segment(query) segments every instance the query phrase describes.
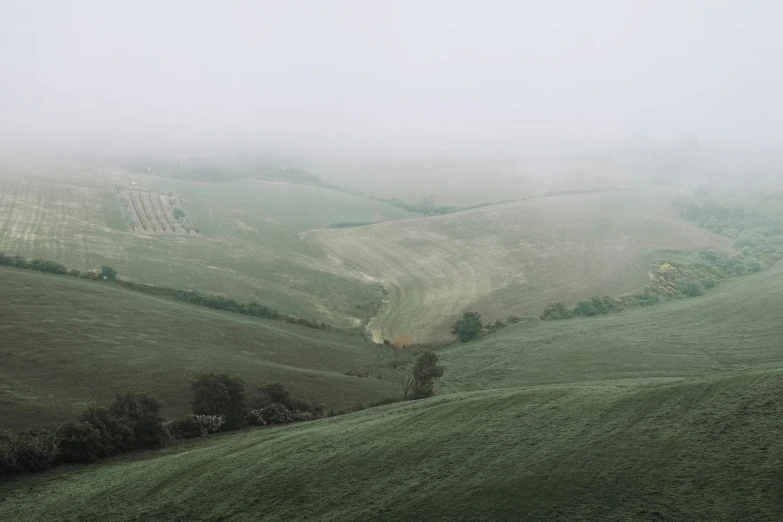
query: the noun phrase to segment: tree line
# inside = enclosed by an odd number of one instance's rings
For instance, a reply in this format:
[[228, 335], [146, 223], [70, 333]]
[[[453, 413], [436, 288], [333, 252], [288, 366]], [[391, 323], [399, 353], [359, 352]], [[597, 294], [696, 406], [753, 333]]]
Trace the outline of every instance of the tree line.
[[[157, 397], [141, 392], [119, 393], [108, 407], [94, 406], [86, 409], [76, 418], [53, 428], [32, 428], [18, 431], [0, 430], [0, 478], [43, 471], [55, 465], [69, 463], [91, 463], [104, 458], [138, 449], [159, 449], [176, 440], [204, 437], [214, 433], [238, 430], [248, 427], [259, 427], [315, 420], [365, 409], [362, 405], [346, 410], [327, 409], [321, 405], [293, 397], [280, 382], [268, 383], [257, 387], [251, 394], [247, 394], [245, 381], [239, 377], [224, 373], [202, 373], [190, 381], [192, 413], [166, 421], [161, 414], [162, 402]], [[432, 396], [434, 381], [444, 373], [438, 365], [436, 353], [426, 352], [418, 358], [411, 373], [410, 387], [405, 388], [404, 401]], [[401, 400], [395, 397], [379, 401], [369, 407], [393, 403]]]
[[291, 316], [270, 307], [253, 302], [247, 303], [240, 302], [235, 299], [211, 294], [207, 294], [194, 290], [185, 290], [168, 287], [140, 283], [118, 278], [118, 271], [112, 267], [104, 265], [99, 269], [88, 270], [83, 272], [73, 269], [69, 269], [62, 264], [51, 261], [40, 259], [27, 260], [21, 256], [10, 256], [0, 253], [0, 266], [5, 266], [31, 270], [59, 275], [64, 275], [95, 280], [109, 281], [127, 289], [213, 309], [255, 317], [271, 319], [304, 326], [311, 328], [327, 330], [337, 330], [325, 322]]

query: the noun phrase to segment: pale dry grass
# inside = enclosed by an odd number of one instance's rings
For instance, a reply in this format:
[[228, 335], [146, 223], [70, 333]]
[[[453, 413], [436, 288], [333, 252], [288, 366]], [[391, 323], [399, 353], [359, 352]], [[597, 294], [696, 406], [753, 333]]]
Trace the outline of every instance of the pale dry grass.
[[729, 248], [728, 241], [677, 218], [669, 203], [671, 195], [664, 192], [628, 192], [624, 191], [538, 199], [492, 206], [438, 217], [384, 223], [365, 227], [316, 231], [307, 236], [331, 254], [329, 268], [342, 275], [380, 280], [388, 292], [384, 304], [370, 326], [375, 341], [409, 335], [419, 342], [439, 340], [450, 337], [450, 325], [463, 311], [476, 310], [489, 320], [506, 317], [511, 314], [537, 316], [547, 303], [554, 301], [572, 302], [593, 296], [622, 294], [644, 287], [648, 272], [646, 256], [657, 250], [691, 248]]

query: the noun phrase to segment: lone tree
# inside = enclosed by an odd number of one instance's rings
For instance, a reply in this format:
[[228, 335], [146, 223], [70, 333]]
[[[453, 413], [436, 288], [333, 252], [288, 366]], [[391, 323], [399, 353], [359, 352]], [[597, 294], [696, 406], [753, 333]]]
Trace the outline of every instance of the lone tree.
[[190, 383], [193, 391], [192, 409], [195, 414], [210, 415], [221, 415], [225, 417], [227, 427], [235, 428], [243, 425], [247, 410], [247, 401], [244, 382], [241, 378], [226, 374], [204, 373]]
[[118, 273], [117, 270], [112, 267], [104, 265], [101, 268], [100, 276], [104, 279], [109, 280], [115, 280]]
[[457, 321], [454, 325], [452, 332], [460, 342], [466, 342], [477, 338], [481, 332], [483, 327], [480, 314], [476, 312], [465, 312], [462, 318]]
[[443, 375], [443, 368], [438, 365], [438, 356], [433, 352], [429, 351], [421, 354], [417, 359], [413, 367], [412, 374], [412, 379], [413, 383], [410, 389], [410, 398], [415, 399], [419, 399], [429, 397], [435, 395], [433, 391], [435, 380]]

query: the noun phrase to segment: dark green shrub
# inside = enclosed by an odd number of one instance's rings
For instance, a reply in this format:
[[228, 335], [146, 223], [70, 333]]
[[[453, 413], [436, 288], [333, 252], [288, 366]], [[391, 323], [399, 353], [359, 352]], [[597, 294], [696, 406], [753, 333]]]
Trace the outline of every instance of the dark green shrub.
[[429, 397], [434, 395], [434, 384], [435, 380], [443, 375], [443, 368], [438, 365], [438, 356], [433, 352], [429, 351], [421, 354], [417, 359], [412, 370], [413, 384], [410, 395], [411, 399], [419, 399]]
[[599, 312], [594, 305], [592, 300], [589, 301], [585, 300], [577, 303], [573, 310], [573, 315], [578, 316], [587, 317], [591, 317], [599, 314]]
[[39, 259], [34, 259], [27, 263], [27, 268], [33, 270], [37, 271], [62, 275], [66, 274], [67, 268], [61, 264], [51, 261], [49, 261], [38, 258]]
[[116, 277], [118, 273], [117, 270], [109, 266], [105, 265], [101, 267], [100, 276], [105, 279], [113, 281]]
[[550, 303], [546, 305], [542, 314], [541, 317], [542, 320], [559, 320], [568, 319], [574, 316], [568, 309], [563, 302], [558, 302], [556, 303]]
[[135, 444], [135, 436], [133, 427], [128, 419], [115, 415], [106, 408], [92, 407], [85, 411], [79, 418], [80, 421], [88, 423], [92, 426], [99, 432], [101, 444], [101, 448], [100, 457], [106, 457], [115, 454], [127, 451], [133, 448]]
[[703, 295], [703, 289], [701, 285], [694, 282], [692, 282], [685, 285], [682, 289], [682, 295], [689, 297], [695, 297]]
[[477, 338], [482, 331], [483, 327], [480, 314], [473, 312], [465, 312], [462, 318], [455, 322], [452, 330], [452, 334], [455, 335], [460, 342], [466, 342]]
[[201, 426], [195, 414], [190, 414], [172, 420], [166, 424], [166, 427], [172, 436], [177, 439], [187, 439], [201, 437]]
[[57, 430], [58, 460], [62, 462], [75, 463], [86, 463], [93, 462], [102, 456], [103, 450], [100, 432], [90, 424], [85, 422], [71, 420], [60, 426]]
[[15, 441], [15, 434], [7, 430], [0, 430], [0, 479], [10, 476], [19, 472], [17, 465], [17, 457]]
[[126, 421], [133, 430], [134, 436], [134, 447], [157, 448], [164, 446], [168, 441], [170, 436], [163, 424], [163, 419], [160, 415], [161, 403], [159, 399], [144, 393], [137, 393], [129, 392], [122, 394], [118, 394], [110, 409], [112, 414]]
[[202, 415], [219, 415], [225, 418], [227, 429], [235, 429], [244, 425], [246, 421], [247, 409], [247, 400], [244, 387], [244, 382], [241, 378], [225, 374], [206, 373], [191, 382], [191, 386], [193, 393], [192, 405], [194, 413]]
[[14, 451], [16, 455], [16, 466], [17, 472], [33, 472], [42, 471], [49, 468], [55, 460], [57, 453], [57, 448], [55, 432], [51, 430], [35, 429], [29, 429], [14, 434], [12, 438], [13, 440]]
[[281, 404], [273, 404], [259, 410], [254, 410], [259, 418], [266, 424], [280, 424], [292, 422], [293, 418], [289, 409], [285, 406]]

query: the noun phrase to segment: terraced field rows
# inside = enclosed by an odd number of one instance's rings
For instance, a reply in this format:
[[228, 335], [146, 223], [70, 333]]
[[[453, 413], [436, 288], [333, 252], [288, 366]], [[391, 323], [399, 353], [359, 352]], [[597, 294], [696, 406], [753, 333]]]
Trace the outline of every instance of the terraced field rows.
[[328, 252], [333, 260], [330, 269], [342, 275], [382, 282], [388, 293], [384, 307], [369, 326], [376, 341], [406, 336], [420, 342], [450, 338], [450, 325], [463, 311], [478, 310], [488, 320], [505, 319], [509, 314], [538, 316], [547, 303], [560, 300], [570, 302], [594, 296], [622, 294], [644, 287], [648, 276], [647, 256], [656, 250], [705, 247], [730, 248], [727, 240], [678, 219], [669, 204], [671, 193], [612, 192], [608, 193], [538, 199], [493, 206], [432, 218], [391, 222], [357, 228], [314, 231], [308, 237]]

